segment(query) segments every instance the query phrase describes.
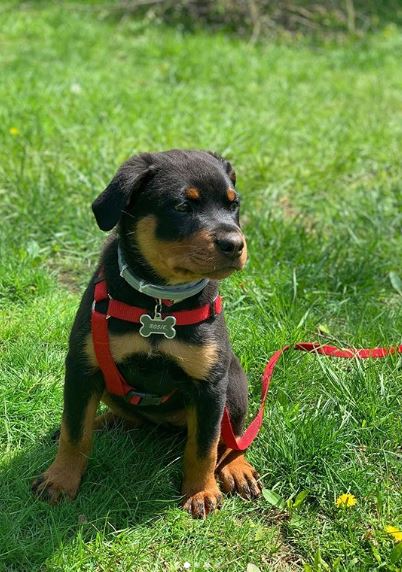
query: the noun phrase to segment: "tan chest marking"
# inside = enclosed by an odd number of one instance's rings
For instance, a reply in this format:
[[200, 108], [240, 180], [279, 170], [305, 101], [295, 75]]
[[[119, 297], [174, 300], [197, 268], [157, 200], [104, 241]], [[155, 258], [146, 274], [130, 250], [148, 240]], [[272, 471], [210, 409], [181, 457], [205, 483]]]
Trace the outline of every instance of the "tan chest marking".
[[[216, 364], [218, 357], [218, 350], [215, 343], [209, 343], [201, 346], [193, 344], [189, 344], [175, 339], [171, 340], [162, 339], [157, 348], [153, 348], [147, 339], [144, 338], [136, 332], [132, 332], [121, 335], [109, 335], [110, 347], [113, 358], [116, 363], [122, 362], [126, 358], [134, 354], [147, 354], [148, 356], [162, 354], [172, 359], [184, 370], [186, 374], [195, 379], [200, 380], [206, 379], [212, 367]], [[92, 367], [98, 367], [98, 363], [96, 357], [93, 344], [92, 336], [88, 335], [86, 339], [85, 348], [85, 352]]]
[[[117, 364], [131, 355], [141, 353], [150, 355], [152, 352], [152, 347], [148, 340], [139, 335], [136, 331], [120, 335], [109, 334], [110, 349], [114, 360]], [[91, 333], [86, 337], [85, 348], [85, 352], [92, 367], [98, 367], [98, 363], [96, 357]]]
[[218, 357], [218, 351], [215, 343], [205, 344], [201, 346], [193, 344], [189, 344], [175, 339], [170, 340], [163, 340], [158, 347], [158, 351], [174, 360], [185, 372], [186, 374], [195, 379], [200, 380], [206, 379], [212, 367], [216, 364]]

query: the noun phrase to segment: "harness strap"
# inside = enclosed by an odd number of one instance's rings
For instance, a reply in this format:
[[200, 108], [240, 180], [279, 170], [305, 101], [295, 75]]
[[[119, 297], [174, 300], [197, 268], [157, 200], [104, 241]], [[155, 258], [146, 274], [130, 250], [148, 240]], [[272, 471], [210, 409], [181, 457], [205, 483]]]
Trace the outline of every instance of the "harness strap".
[[[222, 299], [219, 295], [211, 304], [206, 304], [195, 309], [164, 313], [162, 311], [162, 319], [168, 315], [176, 318], [176, 326], [185, 326], [199, 323], [207, 320], [212, 317], [221, 313], [223, 308]], [[131, 306], [118, 300], [112, 298], [109, 302], [108, 309], [108, 317], [112, 317], [118, 319], [134, 323], [140, 323], [140, 317], [144, 314], [150, 311], [135, 306]]]
[[261, 397], [260, 406], [257, 414], [241, 436], [236, 436], [233, 430], [228, 409], [225, 407], [221, 424], [221, 437], [226, 446], [236, 451], [244, 451], [249, 447], [256, 437], [261, 427], [263, 419], [266, 399], [269, 387], [276, 364], [284, 353], [291, 349], [333, 357], [349, 359], [358, 359], [381, 358], [398, 353], [402, 353], [402, 344], [398, 346], [388, 348], [348, 349], [341, 349], [328, 345], [322, 345], [317, 342], [301, 342], [292, 346], [288, 345], [276, 351], [269, 360], [263, 372], [261, 383]]
[[[91, 320], [93, 343], [96, 357], [100, 368], [104, 376], [107, 387], [110, 392], [119, 396], [125, 397], [127, 393], [126, 383], [116, 365], [110, 350], [108, 327], [106, 315], [94, 309], [92, 312], [92, 322]], [[140, 402], [139, 398], [133, 401], [134, 405]]]

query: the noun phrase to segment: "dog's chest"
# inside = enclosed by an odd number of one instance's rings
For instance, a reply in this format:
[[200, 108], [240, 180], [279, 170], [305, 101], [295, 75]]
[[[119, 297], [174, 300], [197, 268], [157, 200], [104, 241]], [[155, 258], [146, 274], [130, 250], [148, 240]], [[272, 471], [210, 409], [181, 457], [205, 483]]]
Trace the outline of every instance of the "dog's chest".
[[[147, 376], [147, 372], [156, 371], [163, 365], [162, 370], [166, 375], [168, 371], [177, 376], [178, 368], [186, 376], [198, 381], [207, 379], [209, 373], [218, 360], [218, 348], [216, 342], [207, 342], [200, 344], [188, 343], [179, 339], [157, 339], [152, 342], [147, 338], [143, 338], [138, 332], [129, 332], [122, 334], [110, 333], [109, 340], [111, 353], [115, 362], [120, 366], [124, 365], [126, 369], [138, 370], [140, 375]], [[86, 344], [86, 353], [92, 366], [98, 365], [93, 346], [92, 336], [88, 336]]]

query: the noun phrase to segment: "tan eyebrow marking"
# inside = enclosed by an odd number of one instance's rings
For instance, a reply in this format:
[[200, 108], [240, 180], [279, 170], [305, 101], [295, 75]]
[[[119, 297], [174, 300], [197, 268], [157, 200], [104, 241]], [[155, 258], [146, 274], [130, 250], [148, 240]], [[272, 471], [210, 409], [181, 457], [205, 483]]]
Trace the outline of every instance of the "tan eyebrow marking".
[[195, 187], [188, 187], [185, 192], [185, 194], [188, 199], [195, 200], [200, 198], [200, 191]]
[[237, 197], [237, 195], [233, 188], [229, 187], [227, 190], [227, 197], [230, 202], [233, 202]]

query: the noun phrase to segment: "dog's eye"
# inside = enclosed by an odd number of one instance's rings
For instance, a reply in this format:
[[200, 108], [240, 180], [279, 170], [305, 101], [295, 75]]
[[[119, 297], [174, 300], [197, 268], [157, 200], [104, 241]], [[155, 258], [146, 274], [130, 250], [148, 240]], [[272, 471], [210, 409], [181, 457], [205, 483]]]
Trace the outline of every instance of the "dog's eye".
[[188, 213], [188, 212], [192, 212], [193, 209], [191, 204], [189, 202], [185, 201], [182, 201], [184, 202], [179, 203], [174, 207], [176, 211]]

